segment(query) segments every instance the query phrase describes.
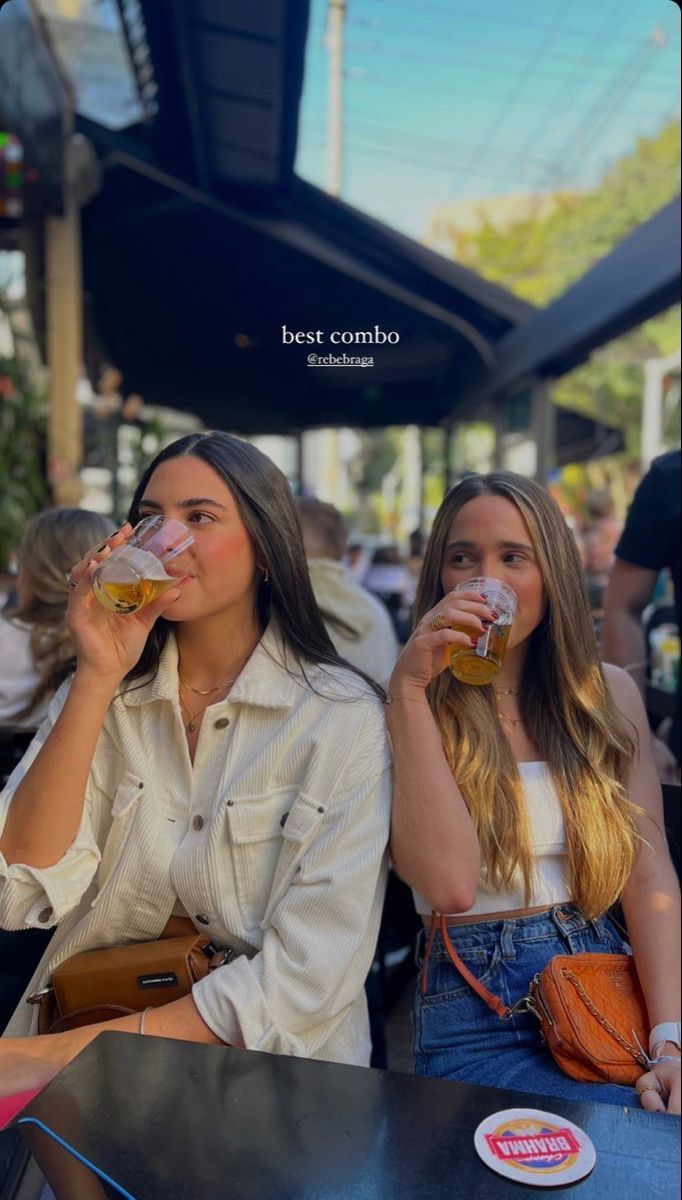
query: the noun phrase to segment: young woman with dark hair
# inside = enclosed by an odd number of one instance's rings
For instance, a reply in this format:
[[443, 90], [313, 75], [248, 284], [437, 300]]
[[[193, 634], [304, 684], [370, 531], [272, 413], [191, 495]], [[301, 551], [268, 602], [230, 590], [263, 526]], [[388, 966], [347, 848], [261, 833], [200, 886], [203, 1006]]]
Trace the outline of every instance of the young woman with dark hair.
[[[540, 485], [507, 471], [463, 479], [443, 500], [427, 546], [415, 608], [415, 627], [390, 681], [389, 727], [395, 754], [395, 784], [391, 848], [394, 867], [413, 888], [417, 909], [428, 927], [432, 910], [446, 915], [449, 937], [468, 969], [510, 1008], [526, 994], [531, 979], [556, 954], [623, 952], [623, 941], [608, 912], [620, 899], [649, 1016], [651, 1067], [636, 1081], [643, 1108], [680, 1112], [680, 1049], [679, 888], [666, 845], [661, 798], [646, 717], [636, 686], [620, 668], [600, 665], [576, 544], [556, 504]], [[634, 1089], [610, 1083], [583, 1083], [563, 1075], [541, 1043], [535, 1019], [527, 1011], [502, 1021], [472, 989], [451, 961], [440, 933], [435, 934], [415, 1004], [417, 1072], [482, 1084], [622, 1105], [637, 1103]], [[462, 683], [448, 670], [452, 653], [474, 646], [495, 615], [477, 587], [458, 589], [482, 576], [500, 580], [516, 592], [518, 606], [501, 670], [485, 687]]]
[[[178, 585], [137, 613], [122, 617], [101, 608], [89, 586], [93, 570], [132, 532], [129, 524], [73, 567], [68, 620], [78, 656], [74, 682], [61, 688], [23, 762], [10, 779], [0, 805], [0, 925], [9, 928], [59, 926], [28, 990], [44, 987], [55, 967], [81, 951], [191, 932], [206, 933], [218, 948], [236, 937], [255, 950], [210, 973], [186, 997], [146, 1013], [144, 1033], [361, 1064], [369, 1060], [368, 1024], [363, 988], [377, 936], [385, 879], [390, 793], [390, 769], [379, 689], [338, 658], [326, 634], [311, 591], [296, 514], [286, 479], [262, 453], [225, 433], [185, 437], [162, 452], [146, 472], [132, 502], [131, 523], [154, 513], [185, 522], [196, 541], [173, 565]], [[34, 1009], [21, 1002], [0, 1045], [0, 1094], [43, 1085], [102, 1028], [141, 1031], [139, 1015], [37, 1038]]]

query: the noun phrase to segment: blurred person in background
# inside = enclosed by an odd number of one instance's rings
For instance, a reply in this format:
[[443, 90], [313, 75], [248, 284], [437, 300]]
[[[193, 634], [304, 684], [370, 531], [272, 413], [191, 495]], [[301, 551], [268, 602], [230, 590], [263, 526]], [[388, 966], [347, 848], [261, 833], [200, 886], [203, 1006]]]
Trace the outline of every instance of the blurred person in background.
[[[656, 458], [638, 487], [627, 517], [625, 528], [615, 550], [615, 560], [607, 589], [601, 642], [603, 660], [626, 668], [644, 693], [646, 681], [647, 647], [642, 615], [653, 596], [661, 570], [669, 568], [673, 581], [677, 625], [680, 629], [680, 589], [681, 455], [679, 449]], [[679, 782], [680, 752], [680, 686], [678, 673], [676, 712], [668, 727], [659, 731], [663, 736], [654, 737], [654, 754], [661, 781]]]
[[593, 615], [597, 619], [601, 619], [603, 615], [604, 598], [610, 575], [615, 559], [615, 549], [622, 531], [622, 525], [614, 515], [614, 502], [608, 491], [601, 489], [590, 489], [587, 498], [587, 520], [581, 536], [586, 585]]
[[63, 508], [44, 511], [32, 519], [25, 529], [18, 553], [19, 569], [16, 584], [16, 595], [0, 615], [0, 726], [31, 730], [37, 729], [46, 713], [50, 700], [62, 682], [75, 668], [75, 653], [66, 619], [68, 593], [65, 572], [95, 544], [104, 541], [116, 528], [107, 517], [87, 510]]
[[[0, 615], [0, 750], [0, 785], [18, 762], [34, 732], [41, 723], [55, 692], [75, 667], [75, 650], [67, 623], [68, 587], [64, 573], [93, 546], [106, 540], [116, 527], [107, 517], [86, 510], [65, 508], [47, 510], [34, 517], [26, 526], [18, 552], [18, 569], [9, 603]], [[14, 932], [0, 931], [0, 1028], [2, 1032], [52, 935], [52, 930], [24, 929]]]
[[368, 554], [363, 542], [356, 539], [349, 539], [343, 561], [347, 571], [350, 576], [357, 584], [362, 585], [368, 569], [369, 563]]
[[407, 560], [407, 567], [414, 581], [415, 592], [418, 585], [424, 558], [425, 540], [424, 534], [418, 526], [409, 534], [409, 552]]
[[414, 579], [401, 557], [399, 549], [396, 545], [380, 546], [374, 551], [371, 564], [364, 581], [364, 586], [378, 598], [386, 607], [391, 617], [395, 631], [401, 643], [405, 643], [410, 635], [410, 612], [416, 590]]
[[302, 530], [304, 547], [314, 594], [329, 636], [340, 656], [382, 684], [386, 684], [398, 657], [399, 647], [390, 617], [383, 604], [355, 582], [343, 563], [347, 542], [347, 526], [341, 513], [332, 505], [311, 497], [303, 497], [296, 500]]

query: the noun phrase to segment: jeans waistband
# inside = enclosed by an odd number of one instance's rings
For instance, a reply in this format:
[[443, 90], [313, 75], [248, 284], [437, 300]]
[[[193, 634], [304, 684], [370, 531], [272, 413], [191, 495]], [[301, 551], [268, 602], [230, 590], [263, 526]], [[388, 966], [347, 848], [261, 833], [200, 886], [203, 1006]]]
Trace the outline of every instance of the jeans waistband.
[[[491, 945], [498, 942], [504, 937], [505, 941], [512, 939], [516, 942], [536, 940], [543, 937], [559, 936], [566, 937], [589, 928], [599, 932], [608, 918], [604, 916], [592, 919], [587, 918], [577, 906], [564, 903], [544, 912], [523, 917], [482, 921], [477, 924], [448, 926], [448, 934], [457, 948]], [[435, 934], [434, 945], [442, 947], [442, 938], [439, 930]]]

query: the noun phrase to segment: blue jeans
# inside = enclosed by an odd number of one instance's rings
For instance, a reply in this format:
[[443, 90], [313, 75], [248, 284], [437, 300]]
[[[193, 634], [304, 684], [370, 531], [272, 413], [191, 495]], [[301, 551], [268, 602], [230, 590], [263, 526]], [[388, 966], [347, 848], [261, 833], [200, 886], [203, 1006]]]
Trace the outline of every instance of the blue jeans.
[[[415, 1001], [415, 1070], [417, 1074], [578, 1100], [637, 1107], [640, 1103], [634, 1088], [615, 1084], [579, 1082], [564, 1075], [540, 1040], [538, 1022], [530, 1013], [521, 1013], [508, 1020], [500, 1019], [470, 987], [452, 964], [438, 931], [435, 937], [427, 969], [426, 989], [423, 996], [419, 979]], [[531, 980], [553, 956], [588, 952], [623, 953], [629, 950], [607, 916], [589, 922], [574, 905], [565, 904], [550, 911], [531, 916], [448, 927], [450, 937], [463, 962], [484, 985], [510, 1007], [525, 995]], [[426, 933], [420, 935], [419, 966], [423, 963]]]

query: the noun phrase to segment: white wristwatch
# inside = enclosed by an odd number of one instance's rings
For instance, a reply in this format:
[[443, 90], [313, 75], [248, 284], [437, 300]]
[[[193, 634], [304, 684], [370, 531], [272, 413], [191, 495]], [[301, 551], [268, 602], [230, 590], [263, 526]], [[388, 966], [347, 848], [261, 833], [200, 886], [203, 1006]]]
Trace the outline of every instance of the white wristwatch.
[[652, 1058], [656, 1057], [656, 1051], [664, 1042], [669, 1042], [675, 1045], [682, 1051], [682, 1039], [681, 1024], [678, 1020], [677, 1022], [665, 1022], [657, 1024], [651, 1031], [649, 1037], [649, 1052]]

